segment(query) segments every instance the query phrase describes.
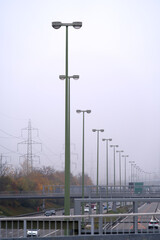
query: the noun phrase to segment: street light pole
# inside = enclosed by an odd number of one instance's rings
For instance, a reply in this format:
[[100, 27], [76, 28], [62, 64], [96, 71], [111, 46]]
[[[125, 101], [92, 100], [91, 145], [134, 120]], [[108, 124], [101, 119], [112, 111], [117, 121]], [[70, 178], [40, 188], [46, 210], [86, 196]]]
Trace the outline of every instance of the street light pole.
[[82, 22], [65, 23], [57, 22], [52, 22], [52, 26], [54, 29], [58, 29], [62, 26], [65, 26], [66, 28], [66, 50], [65, 69], [65, 77], [66, 81], [65, 88], [65, 194], [64, 203], [65, 215], [70, 215], [70, 81], [68, 75], [68, 28], [69, 26], [73, 26], [76, 29], [78, 29], [82, 27]]
[[135, 171], [136, 164], [131, 164], [132, 166], [132, 181], [135, 182], [136, 182], [136, 178]]
[[139, 179], [139, 167], [138, 166], [134, 167], [136, 168], [136, 180], [138, 183]]
[[108, 174], [109, 176], [108, 165], [108, 142], [113, 140], [110, 138], [106, 139], [105, 137], [103, 140], [102, 138], [102, 141], [106, 141], [106, 192], [108, 197], [108, 181], [109, 177]]
[[117, 145], [110, 145], [110, 147], [113, 147], [114, 161], [114, 191], [115, 189], [115, 183], [116, 185], [115, 174], [116, 174], [115, 171], [115, 148], [119, 146]]
[[134, 165], [135, 161], [129, 161], [129, 162], [131, 165], [131, 184], [133, 180], [132, 177], [132, 165]]
[[120, 192], [121, 190], [121, 153], [125, 151], [121, 150], [118, 150], [115, 152], [119, 153], [119, 173], [120, 187]]
[[98, 191], [99, 179], [99, 175], [98, 177], [99, 173], [99, 132], [104, 132], [104, 129], [92, 129], [93, 132], [97, 132], [97, 185], [96, 192], [98, 196]]
[[122, 155], [123, 158], [124, 156], [125, 162], [125, 175], [124, 173], [125, 177], [124, 175], [125, 182], [124, 180], [125, 186], [125, 191], [126, 189], [126, 158], [130, 156], [128, 155]]
[[[91, 112], [91, 110], [76, 110], [77, 113], [83, 113], [83, 132], [82, 136], [83, 134], [82, 141], [82, 200], [84, 197], [84, 134], [85, 120], [85, 113], [86, 113], [90, 114]], [[82, 206], [82, 216], [84, 213], [84, 203]]]

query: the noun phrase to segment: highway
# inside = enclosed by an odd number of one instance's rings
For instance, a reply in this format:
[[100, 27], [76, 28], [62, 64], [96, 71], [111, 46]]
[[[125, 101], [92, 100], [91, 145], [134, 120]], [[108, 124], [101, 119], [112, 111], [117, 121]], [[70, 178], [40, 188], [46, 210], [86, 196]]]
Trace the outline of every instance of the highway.
[[[128, 217], [124, 217], [126, 218], [120, 221], [122, 222], [116, 224], [116, 225], [111, 228], [110, 230], [115, 231], [121, 232], [122, 231], [132, 231], [133, 229], [133, 217]], [[160, 204], [155, 202], [148, 204], [146, 203], [139, 208], [138, 211], [140, 213], [147, 213], [156, 212], [157, 208], [157, 206]], [[148, 231], [148, 224], [151, 218], [150, 216], [142, 216], [138, 217], [138, 230], [143, 231]]]
[[[6, 234], [6, 230], [2, 229], [1, 232], [1, 237], [0, 239], [11, 238], [22, 238], [24, 237], [24, 233], [23, 229], [13, 230], [8, 231], [10, 230], [8, 230]], [[63, 230], [57, 229], [58, 230], [53, 230], [39, 229], [38, 232], [38, 236], [41, 237], [50, 237], [63, 235]]]

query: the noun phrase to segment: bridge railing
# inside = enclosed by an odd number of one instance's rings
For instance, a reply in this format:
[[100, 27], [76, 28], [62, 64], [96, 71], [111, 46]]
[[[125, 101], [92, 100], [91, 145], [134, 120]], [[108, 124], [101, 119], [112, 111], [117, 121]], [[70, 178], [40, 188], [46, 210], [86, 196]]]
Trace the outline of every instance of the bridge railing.
[[[82, 215], [61, 216], [47, 217], [32, 217], [10, 218], [0, 218], [0, 239], [21, 238], [27, 237], [27, 234], [32, 235], [36, 234], [37, 236], [44, 237], [70, 236], [98, 235], [115, 234], [149, 234], [153, 233], [160, 234], [160, 228], [158, 219], [160, 216], [160, 212], [156, 213], [140, 213], [136, 214], [132, 213], [128, 214], [100, 214], [88, 215], [90, 214]], [[151, 224], [151, 219], [153, 220]], [[157, 223], [152, 223], [155, 221]]]
[[[98, 193], [97, 191], [97, 187], [93, 185], [91, 186], [85, 186], [84, 189], [84, 196], [93, 198], [98, 197], [105, 197], [107, 196], [108, 198], [121, 197], [160, 197], [160, 186], [154, 185], [156, 186], [143, 186], [139, 192], [136, 188], [136, 192], [128, 186], [110, 186], [107, 188], [104, 186], [99, 186], [98, 189]], [[0, 197], [1, 199], [12, 198], [16, 198], [14, 197], [20, 198], [25, 197], [27, 198], [28, 196], [33, 197], [41, 197], [45, 198], [46, 197], [64, 197], [64, 186], [62, 185], [57, 185], [59, 186], [53, 185], [42, 186], [44, 188], [40, 191], [36, 191], [26, 192], [22, 190], [20, 191], [4, 192], [0, 191]], [[70, 189], [70, 196], [73, 197], [81, 197], [82, 195], [82, 186], [71, 186]]]

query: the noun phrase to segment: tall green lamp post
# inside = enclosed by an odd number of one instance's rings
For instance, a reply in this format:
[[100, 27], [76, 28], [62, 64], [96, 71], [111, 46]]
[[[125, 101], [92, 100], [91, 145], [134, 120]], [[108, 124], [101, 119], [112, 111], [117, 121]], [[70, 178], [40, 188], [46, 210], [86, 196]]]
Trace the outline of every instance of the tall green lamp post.
[[109, 177], [108, 174], [109, 176], [108, 162], [108, 145], [109, 141], [113, 141], [112, 140], [111, 138], [105, 139], [107, 138], [104, 138], [101, 140], [106, 142], [106, 193], [108, 197], [108, 187]]
[[[108, 198], [108, 188], [109, 182], [108, 184], [109, 180], [109, 175], [108, 160], [108, 147], [109, 141], [113, 141], [112, 140], [111, 138], [105, 139], [107, 138], [104, 138], [101, 140], [106, 142], [106, 198]], [[108, 211], [108, 200], [107, 202], [107, 213]]]
[[122, 159], [123, 157], [125, 161], [124, 164], [125, 168], [124, 169], [124, 180], [125, 190], [126, 192], [126, 180], [127, 182], [126, 178], [127, 180], [126, 173], [126, 158], [130, 156], [128, 155], [122, 155]]
[[71, 26], [75, 28], [76, 29], [78, 29], [82, 27], [82, 22], [65, 23], [57, 22], [52, 22], [52, 26], [54, 29], [58, 29], [63, 26], [67, 27], [66, 28], [66, 52], [65, 71], [65, 95], [65, 194], [64, 203], [65, 215], [70, 215], [70, 80], [68, 74], [68, 27]]
[[122, 150], [119, 150], [115, 152], [119, 153], [119, 176], [120, 188], [120, 192], [121, 190], [121, 153], [125, 151]]
[[135, 161], [129, 161], [129, 162], [131, 165], [131, 184], [133, 180], [133, 175], [132, 177], [133, 173], [132, 168], [135, 163]]
[[[84, 197], [84, 142], [85, 142], [84, 138], [85, 132], [84, 134], [85, 129], [84, 131], [85, 127], [85, 113], [90, 114], [91, 112], [91, 110], [76, 110], [77, 113], [83, 113], [83, 127], [82, 142], [82, 200]], [[82, 214], [84, 214], [84, 203], [82, 206]]]
[[98, 196], [98, 192], [99, 178], [99, 132], [104, 132], [104, 129], [92, 129], [93, 132], [97, 132], [97, 180], [96, 193]]
[[110, 145], [111, 148], [113, 148], [114, 162], [114, 192], [115, 190], [116, 181], [115, 177], [116, 173], [115, 164], [115, 148], [119, 146], [117, 145]]

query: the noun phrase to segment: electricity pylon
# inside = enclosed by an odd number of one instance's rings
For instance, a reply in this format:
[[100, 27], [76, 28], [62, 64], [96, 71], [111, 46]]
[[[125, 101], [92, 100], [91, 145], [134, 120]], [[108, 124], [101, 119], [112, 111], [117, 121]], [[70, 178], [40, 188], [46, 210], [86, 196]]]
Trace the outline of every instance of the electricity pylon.
[[23, 129], [22, 130], [22, 137], [23, 135], [23, 131], [27, 131], [28, 135], [27, 133], [27, 140], [25, 140], [17, 144], [26, 144], [27, 146], [26, 151], [27, 149], [26, 154], [25, 154], [21, 156], [20, 157], [20, 158], [24, 158], [24, 161], [25, 159], [27, 165], [26, 168], [27, 173], [28, 175], [31, 171], [32, 173], [33, 167], [33, 163], [37, 157], [38, 158], [40, 163], [40, 157], [37, 155], [33, 154], [33, 150], [32, 146], [35, 144], [42, 144], [38, 142], [37, 142], [32, 139], [32, 131], [37, 131], [37, 137], [38, 135], [38, 129], [34, 128], [32, 128], [31, 124], [31, 120], [29, 120], [28, 125], [29, 126]]

